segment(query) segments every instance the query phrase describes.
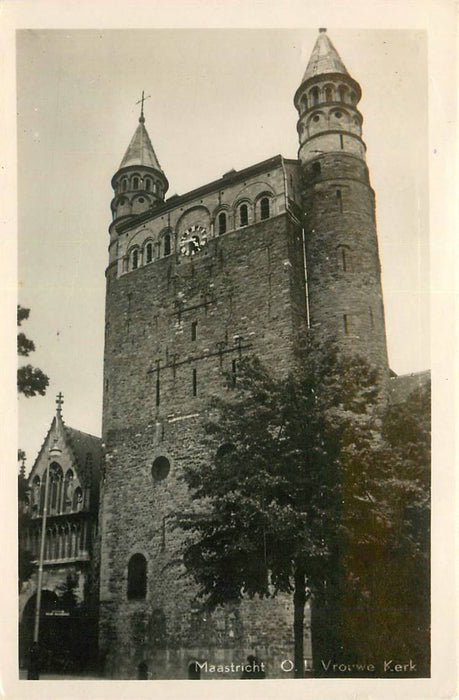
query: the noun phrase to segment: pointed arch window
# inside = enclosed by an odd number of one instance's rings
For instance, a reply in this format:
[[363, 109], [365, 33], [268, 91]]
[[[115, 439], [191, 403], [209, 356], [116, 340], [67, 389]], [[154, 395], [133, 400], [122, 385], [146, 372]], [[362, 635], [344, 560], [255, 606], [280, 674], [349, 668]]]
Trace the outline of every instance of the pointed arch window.
[[139, 553], [135, 553], [130, 559], [128, 565], [127, 599], [136, 600], [143, 599], [146, 597], [147, 587], [147, 562], [145, 556]]
[[240, 227], [243, 227], [248, 225], [248, 208], [247, 204], [242, 204], [239, 209], [239, 223]]
[[72, 470], [70, 468], [66, 473], [65, 477], [64, 488], [64, 500], [63, 504], [64, 508], [64, 512], [68, 512], [71, 508], [72, 504], [74, 475]]
[[218, 234], [221, 235], [225, 233], [227, 229], [227, 219], [226, 214], [225, 212], [221, 212], [218, 217]]
[[270, 202], [268, 197], [263, 197], [260, 202], [260, 215], [262, 220], [266, 219], [270, 217]]
[[60, 512], [60, 507], [63, 479], [63, 473], [61, 467], [56, 463], [52, 463], [50, 469], [50, 484], [49, 505], [50, 511], [56, 513]]

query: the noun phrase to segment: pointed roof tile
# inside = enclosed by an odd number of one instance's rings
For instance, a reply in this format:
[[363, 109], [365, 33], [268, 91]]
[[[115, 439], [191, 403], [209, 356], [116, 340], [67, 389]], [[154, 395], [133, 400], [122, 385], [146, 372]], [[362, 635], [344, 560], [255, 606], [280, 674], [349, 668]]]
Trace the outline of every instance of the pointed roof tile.
[[163, 172], [157, 158], [147, 131], [144, 125], [144, 119], [142, 115], [139, 120], [139, 124], [134, 134], [126, 152], [120, 165], [120, 169], [130, 166], [144, 166], [156, 169], [160, 172]]
[[325, 31], [327, 30], [321, 29], [310, 58], [303, 78], [302, 83], [309, 79], [318, 75], [330, 73], [340, 73], [349, 75], [339, 55]]

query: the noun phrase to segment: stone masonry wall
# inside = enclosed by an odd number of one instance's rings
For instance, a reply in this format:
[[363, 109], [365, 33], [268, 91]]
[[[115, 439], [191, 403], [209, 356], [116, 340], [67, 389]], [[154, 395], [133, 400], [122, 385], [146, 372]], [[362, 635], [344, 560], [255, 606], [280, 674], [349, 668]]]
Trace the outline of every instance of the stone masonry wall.
[[[135, 679], [140, 662], [145, 662], [151, 678], [186, 678], [188, 664], [194, 660], [225, 663], [243, 663], [248, 653], [256, 653], [269, 662], [268, 677], [285, 677], [279, 663], [293, 655], [293, 614], [291, 597], [262, 601], [247, 601], [204, 617], [197, 607], [195, 584], [185, 575], [180, 550], [184, 535], [173, 524], [174, 515], [190, 511], [190, 497], [181, 479], [182, 465], [213, 458], [202, 445], [202, 419], [210, 394], [228, 392], [225, 375], [241, 357], [255, 353], [277, 373], [286, 374], [295, 362], [295, 346], [304, 337], [305, 305], [301, 233], [286, 213], [257, 224], [210, 240], [205, 254], [192, 260], [169, 256], [117, 279], [114, 266], [108, 272], [103, 437], [107, 453], [100, 514], [101, 556], [100, 594], [101, 604], [101, 649], [109, 676]], [[144, 600], [127, 600], [127, 563], [134, 553], [146, 556], [149, 583]], [[152, 476], [152, 464], [159, 455], [168, 459], [170, 470], [165, 479]], [[309, 632], [306, 628], [305, 651], [310, 656]], [[193, 369], [195, 373], [196, 397], [193, 391]]]

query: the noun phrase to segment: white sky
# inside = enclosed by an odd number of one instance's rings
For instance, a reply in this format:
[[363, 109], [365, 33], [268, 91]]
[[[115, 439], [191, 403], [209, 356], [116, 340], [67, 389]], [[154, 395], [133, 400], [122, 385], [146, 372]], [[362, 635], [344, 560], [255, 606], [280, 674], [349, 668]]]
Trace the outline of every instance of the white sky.
[[[46, 398], [20, 399], [19, 445], [26, 451], [30, 469], [52, 418], [56, 393], [61, 390], [65, 396], [64, 419], [73, 427], [100, 435], [101, 415], [105, 271], [110, 217], [111, 177], [118, 167], [137, 124], [141, 91], [152, 97], [145, 102], [146, 125], [158, 157], [171, 185], [167, 195], [180, 194], [221, 176], [232, 167], [240, 169], [279, 153], [291, 159], [297, 156], [296, 112], [292, 102], [317, 36], [316, 29], [287, 30], [23, 30], [17, 36], [19, 251], [19, 303], [32, 309], [30, 318], [22, 328], [36, 343], [37, 350], [29, 359], [48, 374], [51, 381]], [[371, 180], [377, 196], [377, 215], [390, 363], [397, 374], [429, 368], [428, 255], [427, 45], [425, 32], [404, 30], [330, 30], [329, 35], [350, 73], [363, 86], [361, 103]]]

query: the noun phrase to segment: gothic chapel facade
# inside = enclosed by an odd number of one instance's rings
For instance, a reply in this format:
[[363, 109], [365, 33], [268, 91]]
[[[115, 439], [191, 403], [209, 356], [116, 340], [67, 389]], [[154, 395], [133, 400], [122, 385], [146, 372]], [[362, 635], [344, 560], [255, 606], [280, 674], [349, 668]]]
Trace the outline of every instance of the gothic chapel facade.
[[[210, 394], [227, 392], [224, 372], [236, 372], [238, 359], [254, 353], [278, 375], [286, 374], [296, 360], [299, 343], [309, 329], [322, 338], [329, 337], [367, 357], [389, 377], [373, 191], [370, 184], [358, 104], [362, 93], [359, 84], [351, 77], [326, 33], [321, 29], [294, 101], [298, 114], [299, 160], [275, 156], [240, 171], [233, 171], [184, 195], [165, 198], [168, 183], [146, 131], [143, 107], [137, 128], [112, 183], [114, 191], [106, 284], [106, 329], [104, 371], [103, 439], [107, 452], [100, 499], [100, 647], [108, 678], [187, 678], [194, 662], [239, 663], [252, 653], [266, 662], [268, 678], [285, 677], [279, 660], [293, 658], [292, 602], [288, 597], [265, 601], [247, 601], [206, 616], [200, 612], [194, 583], [183, 575], [180, 531], [171, 527], [173, 516], [190, 510], [190, 499], [180, 475], [184, 464], [208, 457], [202, 444], [202, 417]], [[311, 657], [311, 641], [306, 623], [305, 656]]]

